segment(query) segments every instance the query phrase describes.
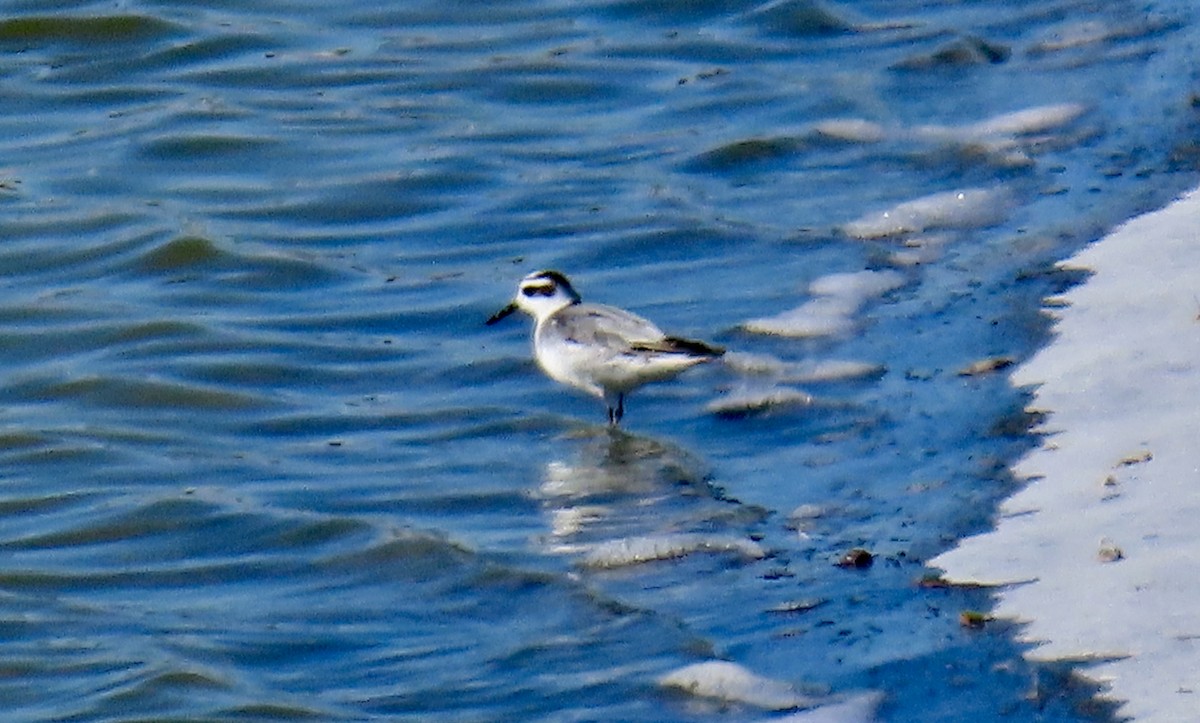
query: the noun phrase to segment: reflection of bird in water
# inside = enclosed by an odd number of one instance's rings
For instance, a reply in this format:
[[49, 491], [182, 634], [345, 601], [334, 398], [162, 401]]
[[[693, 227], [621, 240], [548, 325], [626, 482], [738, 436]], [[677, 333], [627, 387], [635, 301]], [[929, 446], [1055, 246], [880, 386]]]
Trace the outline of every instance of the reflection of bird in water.
[[744, 526], [760, 523], [763, 512], [726, 498], [708, 483], [701, 461], [678, 446], [618, 431], [590, 432], [575, 460], [548, 462], [539, 493], [550, 519], [551, 533], [546, 541], [551, 552], [581, 556], [580, 563], [589, 568], [611, 568], [682, 557], [698, 552], [736, 555], [744, 559], [759, 559], [765, 554], [758, 545], [744, 536]]
[[486, 321], [490, 326], [519, 309], [535, 318], [533, 338], [535, 358], [545, 373], [556, 381], [579, 389], [602, 399], [606, 403], [610, 425], [616, 426], [623, 416], [625, 396], [646, 383], [671, 379], [688, 368], [720, 357], [725, 351], [703, 342], [668, 336], [650, 321], [624, 310], [607, 305], [584, 303], [563, 274], [555, 271], [539, 271], [523, 278], [513, 301]]
[[646, 437], [630, 435], [620, 431], [598, 431], [582, 431], [585, 438], [571, 459], [556, 459], [546, 464], [538, 494], [550, 519], [553, 551], [560, 553], [577, 553], [585, 551], [599, 541], [653, 531], [668, 518], [663, 509], [677, 506], [680, 486], [692, 486], [707, 490], [700, 462], [681, 448]]
[[548, 463], [540, 492], [546, 498], [580, 501], [635, 496], [643, 503], [660, 495], [674, 493], [680, 485], [704, 485], [704, 477], [700, 461], [680, 447], [644, 436], [632, 435], [619, 430], [613, 432], [583, 432], [589, 438], [579, 450], [578, 458], [571, 463], [557, 460]]

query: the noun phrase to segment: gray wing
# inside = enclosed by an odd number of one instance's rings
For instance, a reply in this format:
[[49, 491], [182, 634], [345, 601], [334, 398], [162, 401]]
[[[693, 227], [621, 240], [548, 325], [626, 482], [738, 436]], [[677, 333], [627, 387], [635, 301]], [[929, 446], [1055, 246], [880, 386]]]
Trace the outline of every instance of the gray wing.
[[616, 354], [622, 354], [656, 345], [665, 339], [665, 334], [653, 323], [632, 313], [611, 306], [596, 304], [578, 304], [562, 310], [547, 321], [555, 327], [555, 333], [566, 340], [596, 348], [605, 348]]

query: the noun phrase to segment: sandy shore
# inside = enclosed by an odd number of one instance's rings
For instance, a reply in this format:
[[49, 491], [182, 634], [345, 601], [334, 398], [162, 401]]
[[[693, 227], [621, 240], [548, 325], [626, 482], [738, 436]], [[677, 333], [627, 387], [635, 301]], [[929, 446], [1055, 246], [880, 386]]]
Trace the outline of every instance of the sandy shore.
[[1031, 483], [1004, 503], [996, 530], [963, 541], [958, 547], [931, 561], [953, 581], [1000, 585], [996, 615], [1025, 622], [1023, 638], [1037, 644], [1028, 655], [1035, 659], [1094, 658], [1086, 673], [1108, 684], [1108, 695], [1122, 703], [1120, 713], [1141, 721], [1200, 721], [1200, 192], [1199, 188], [1164, 209], [1131, 220], [1062, 265], [1094, 271], [1094, 276], [1062, 297], [1067, 306], [1055, 309], [1057, 338], [1014, 374], [1014, 384], [1037, 386], [1033, 408], [1047, 413], [1044, 443], [1013, 469]]

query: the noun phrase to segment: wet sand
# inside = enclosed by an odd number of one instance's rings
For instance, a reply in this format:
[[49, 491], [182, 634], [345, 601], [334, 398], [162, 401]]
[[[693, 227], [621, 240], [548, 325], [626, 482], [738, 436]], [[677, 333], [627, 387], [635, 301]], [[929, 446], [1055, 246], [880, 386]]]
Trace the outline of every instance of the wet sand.
[[1022, 638], [1036, 644], [1028, 656], [1036, 660], [1073, 659], [1096, 660], [1083, 671], [1110, 686], [1107, 695], [1122, 703], [1119, 713], [1137, 720], [1193, 720], [1200, 705], [1200, 578], [1194, 573], [1200, 558], [1200, 298], [1200, 192], [1194, 191], [1160, 211], [1137, 217], [1062, 264], [1094, 273], [1086, 282], [1047, 304], [1056, 318], [1054, 341], [1014, 373], [1015, 384], [1037, 386], [1032, 409], [1046, 413], [1043, 444], [1013, 467], [1030, 485], [1004, 502], [996, 530], [969, 539], [931, 562], [956, 582], [1001, 585], [996, 615], [1024, 622]]

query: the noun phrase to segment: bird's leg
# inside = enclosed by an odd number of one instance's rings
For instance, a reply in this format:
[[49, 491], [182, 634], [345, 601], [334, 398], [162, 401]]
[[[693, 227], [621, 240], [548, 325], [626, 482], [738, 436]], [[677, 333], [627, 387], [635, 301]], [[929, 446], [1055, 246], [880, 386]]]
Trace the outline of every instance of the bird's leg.
[[624, 394], [618, 394], [615, 401], [615, 405], [610, 402], [607, 408], [609, 424], [610, 427], [617, 427], [624, 414]]

